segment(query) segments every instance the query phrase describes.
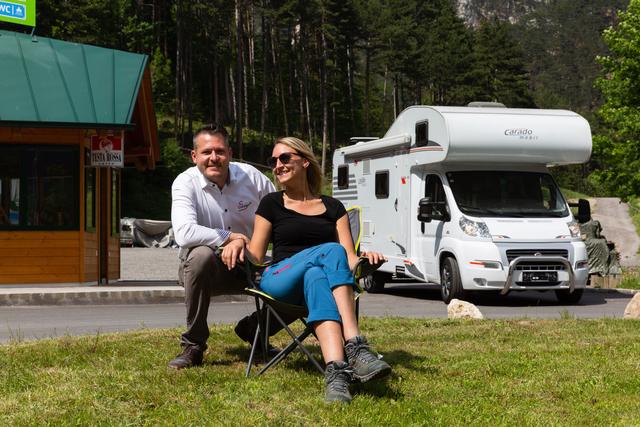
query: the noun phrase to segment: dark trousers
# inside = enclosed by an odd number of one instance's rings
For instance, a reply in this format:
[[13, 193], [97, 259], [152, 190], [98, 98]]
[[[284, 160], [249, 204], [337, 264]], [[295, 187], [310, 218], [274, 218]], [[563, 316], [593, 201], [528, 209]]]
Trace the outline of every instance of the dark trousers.
[[[207, 319], [211, 296], [219, 295], [240, 294], [247, 285], [245, 272], [242, 266], [238, 266], [230, 271], [217, 255], [214, 250], [207, 246], [201, 246], [191, 249], [185, 259], [181, 260], [178, 277], [180, 283], [185, 289], [185, 302], [187, 314], [187, 330], [181, 335], [181, 343], [182, 347], [193, 346], [202, 351], [206, 351], [209, 334]], [[244, 340], [250, 342], [253, 338], [258, 322], [257, 312], [242, 319], [236, 328], [238, 335]], [[269, 336], [273, 335], [283, 328], [275, 322], [270, 322]], [[288, 323], [296, 320], [283, 318]]]

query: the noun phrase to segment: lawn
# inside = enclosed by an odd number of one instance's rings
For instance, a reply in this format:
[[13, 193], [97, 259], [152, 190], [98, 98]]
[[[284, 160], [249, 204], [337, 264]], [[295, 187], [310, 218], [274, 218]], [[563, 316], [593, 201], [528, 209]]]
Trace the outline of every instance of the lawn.
[[213, 326], [204, 367], [176, 372], [164, 368], [177, 351], [178, 330], [142, 330], [129, 333], [60, 338], [30, 342], [16, 342], [0, 346], [0, 425], [291, 425], [537, 425], [640, 425], [640, 322], [620, 319], [584, 320], [570, 319], [553, 320], [467, 321], [388, 319], [363, 319], [363, 329], [395, 371], [387, 382], [355, 387], [352, 405], [325, 405], [322, 400], [323, 379], [300, 354], [293, 354], [287, 361], [261, 377], [244, 379], [244, 362], [249, 350], [233, 336], [232, 326]]

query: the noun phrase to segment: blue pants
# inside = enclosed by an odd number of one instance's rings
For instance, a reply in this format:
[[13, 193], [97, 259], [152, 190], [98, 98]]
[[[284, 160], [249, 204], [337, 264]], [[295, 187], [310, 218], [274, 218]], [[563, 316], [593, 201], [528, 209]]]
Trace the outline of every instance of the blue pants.
[[345, 249], [338, 243], [331, 242], [308, 248], [267, 268], [264, 273], [260, 283], [260, 289], [281, 301], [299, 305], [306, 305], [309, 311], [308, 322], [331, 320], [340, 322], [341, 320], [332, 291], [336, 287], [346, 285], [353, 286], [354, 279], [349, 267]]

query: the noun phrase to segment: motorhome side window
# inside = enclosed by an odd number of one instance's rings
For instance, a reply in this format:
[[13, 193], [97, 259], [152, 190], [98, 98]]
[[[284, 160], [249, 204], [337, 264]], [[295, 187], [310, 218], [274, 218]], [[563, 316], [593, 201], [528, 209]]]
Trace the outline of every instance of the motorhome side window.
[[349, 187], [348, 174], [348, 165], [340, 165], [338, 168], [338, 172], [337, 183], [338, 189], [346, 189]]
[[376, 198], [381, 199], [388, 198], [389, 194], [389, 171], [377, 171], [375, 177], [375, 192]]
[[416, 123], [415, 128], [416, 139], [415, 140], [415, 145], [418, 147], [427, 146], [429, 142], [428, 121], [424, 121]]

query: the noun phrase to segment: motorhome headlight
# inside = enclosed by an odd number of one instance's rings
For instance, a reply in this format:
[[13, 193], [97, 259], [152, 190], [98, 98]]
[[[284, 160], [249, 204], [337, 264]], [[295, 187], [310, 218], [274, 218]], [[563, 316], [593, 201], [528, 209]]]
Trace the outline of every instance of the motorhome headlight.
[[579, 237], [580, 235], [580, 227], [577, 221], [573, 220], [569, 222], [568, 221], [567, 225], [571, 234], [571, 237]]
[[475, 237], [491, 238], [487, 225], [481, 221], [473, 221], [469, 219], [462, 215], [459, 222], [460, 227], [464, 233], [470, 236]]

